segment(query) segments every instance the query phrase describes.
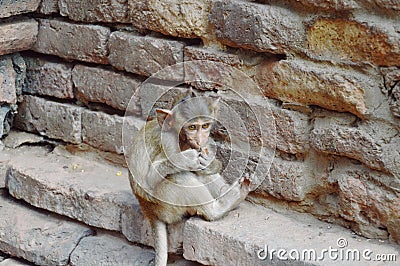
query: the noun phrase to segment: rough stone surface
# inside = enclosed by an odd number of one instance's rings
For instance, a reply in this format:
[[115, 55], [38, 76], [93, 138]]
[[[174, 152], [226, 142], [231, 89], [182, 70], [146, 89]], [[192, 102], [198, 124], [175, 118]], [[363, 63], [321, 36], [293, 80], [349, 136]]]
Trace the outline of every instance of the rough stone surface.
[[39, 12], [46, 15], [57, 13], [59, 12], [59, 1], [57, 0], [42, 0], [41, 3], [40, 8], [39, 6], [38, 12]]
[[278, 157], [275, 157], [269, 170], [269, 173], [262, 184], [256, 191], [258, 193], [269, 194], [279, 199], [283, 199], [289, 201], [303, 201], [306, 197], [307, 193], [309, 193], [315, 182], [312, 177], [312, 172], [308, 165], [301, 161], [291, 161], [283, 160]]
[[145, 37], [123, 32], [115, 32], [111, 34], [110, 41], [110, 51], [109, 60], [111, 64], [118, 69], [123, 70], [137, 74], [146, 76], [150, 76], [164, 68], [175, 64], [183, 62], [183, 54], [184, 44], [180, 42], [146, 36]]
[[281, 109], [274, 106], [270, 104], [273, 116], [275, 120], [276, 140], [276, 148], [281, 151], [292, 154], [305, 154], [309, 149], [309, 136], [310, 126], [308, 120], [308, 116], [299, 112], [285, 109]]
[[10, 0], [4, 0], [0, 2], [0, 18], [3, 18], [30, 12], [36, 11], [40, 3], [40, 0], [24, 0], [20, 1]]
[[389, 124], [376, 121], [371, 121], [359, 123], [357, 127], [346, 125], [341, 125], [338, 123], [326, 123], [326, 121], [317, 119], [314, 129], [311, 134], [311, 143], [314, 148], [322, 152], [337, 155], [344, 156], [355, 159], [363, 163], [373, 169], [380, 170], [394, 175], [400, 177], [400, 152], [397, 150], [400, 143], [400, 138], [398, 137], [399, 129]]
[[[81, 65], [74, 66], [73, 75], [73, 79], [78, 99], [84, 102], [91, 102], [104, 103], [114, 108], [125, 111], [130, 101], [136, 102], [136, 100], [132, 98], [137, 88], [140, 84], [140, 80], [128, 76], [121, 73], [106, 69], [90, 67]], [[134, 111], [136, 114], [140, 114], [140, 107], [131, 105], [130, 107], [130, 111]]]
[[23, 90], [25, 93], [34, 94], [45, 96], [50, 96], [65, 99], [74, 99], [74, 91], [72, 79], [72, 64], [57, 62], [35, 57], [25, 57], [26, 67], [27, 65], [26, 81]]
[[239, 66], [243, 63], [242, 62], [238, 55], [224, 52], [195, 46], [186, 46], [184, 52], [185, 57], [185, 61], [198, 60], [204, 60], [215, 61], [232, 66]]
[[155, 109], [158, 108], [171, 109], [173, 106], [173, 102], [176, 97], [187, 90], [182, 88], [176, 87], [172, 87], [165, 85], [153, 84], [149, 82], [141, 85], [138, 90], [138, 96], [140, 100], [140, 104], [142, 112], [142, 116], [146, 119], [151, 117], [155, 117]]
[[121, 22], [126, 23], [130, 22], [130, 19], [128, 9], [128, 0], [100, 0], [90, 1], [68, 0], [59, 0], [59, 6], [61, 15], [66, 16], [70, 19], [77, 21], [90, 22]]
[[10, 167], [9, 165], [10, 159], [11, 161], [10, 155], [3, 151], [2, 151], [0, 155], [0, 189], [5, 188], [6, 182], [7, 171], [8, 171]]
[[[154, 245], [149, 222], [145, 219], [135, 198], [131, 192], [127, 174], [127, 169], [110, 165], [93, 159], [74, 156], [62, 149], [57, 148], [52, 154], [41, 150], [30, 150], [26, 148], [18, 148], [15, 153], [8, 153], [10, 160], [6, 158], [8, 167], [12, 167], [7, 180], [7, 187], [13, 196], [24, 200], [35, 206], [73, 218], [93, 226], [121, 232], [130, 241], [150, 246]], [[182, 252], [182, 241], [183, 223], [169, 227], [169, 251], [176, 253]], [[30, 158], [34, 159], [28, 165]]]
[[[0, 107], [0, 138], [1, 138], [6, 134], [9, 132], [9, 126], [8, 117], [10, 116], [11, 110], [9, 105], [3, 105], [1, 106]], [[0, 151], [2, 147], [2, 143], [0, 143]]]
[[15, 81], [16, 83], [16, 74], [14, 70], [13, 65], [12, 59], [8, 56], [4, 56], [0, 57], [0, 103], [4, 103], [15, 104], [17, 101], [16, 86]]
[[128, 135], [133, 139], [138, 131], [144, 123], [143, 121], [132, 117], [123, 117], [116, 115], [110, 115], [100, 112], [85, 111], [82, 115], [82, 134], [83, 142], [88, 144], [101, 150], [114, 152], [122, 155], [124, 151], [124, 146], [122, 141], [123, 129], [127, 131], [123, 132]]
[[67, 265], [69, 261], [69, 256], [78, 244], [81, 239], [93, 233], [91, 229], [79, 224], [64, 220], [57, 216], [39, 212], [35, 212], [27, 207], [17, 203], [5, 195], [4, 191], [0, 191], [0, 217], [7, 217], [7, 219], [0, 219], [0, 250], [28, 260], [40, 265]]
[[[239, 68], [242, 64], [242, 63], [238, 55], [196, 47], [187, 46], [184, 51], [185, 55], [185, 82], [201, 90], [208, 90], [233, 88], [237, 85], [238, 81], [234, 72], [237, 71], [234, 67]], [[197, 62], [188, 62], [194, 60], [201, 60]]]
[[264, 91], [267, 96], [278, 99], [283, 101], [300, 103], [306, 105], [317, 105], [332, 110], [343, 112], [350, 112], [362, 118], [367, 113], [367, 109], [364, 97], [364, 90], [372, 90], [368, 82], [368, 78], [356, 73], [350, 73], [339, 68], [332, 68], [316, 64], [311, 62], [298, 60], [284, 60], [276, 63], [265, 63], [258, 66], [257, 74], [256, 78], [260, 86]]
[[311, 142], [313, 147], [317, 150], [337, 155], [346, 156], [358, 160], [375, 169], [383, 169], [383, 163], [380, 157], [382, 151], [380, 145], [374, 140], [372, 136], [367, 133], [356, 128], [350, 128], [338, 126], [324, 129], [313, 129], [311, 136]]
[[46, 99], [25, 95], [22, 102], [19, 106], [18, 113], [15, 119], [15, 126], [20, 129], [32, 132], [37, 132], [50, 138], [60, 139], [72, 143], [81, 143], [81, 113], [83, 112], [83, 108], [67, 104], [60, 103], [44, 100]]
[[71, 265], [128, 265], [145, 266], [150, 265], [154, 257], [154, 252], [146, 249], [131, 245], [125, 240], [118, 237], [103, 234], [87, 237], [82, 240], [71, 255]]
[[37, 39], [38, 31], [38, 22], [33, 19], [29, 19], [24, 19], [12, 20], [4, 22], [0, 22], [0, 55], [8, 54], [20, 51], [28, 50], [33, 46]]
[[362, 5], [363, 4], [371, 8], [376, 11], [383, 10], [383, 12], [392, 11], [400, 11], [400, 2], [397, 0], [385, 1], [387, 0], [357, 0], [358, 3]]
[[133, 194], [131, 193], [126, 169], [109, 165], [91, 160], [65, 154], [58, 150], [54, 153], [43, 156], [32, 157], [30, 161], [13, 161], [7, 184], [10, 194], [17, 198], [22, 199], [35, 206], [55, 212], [78, 220], [90, 225], [107, 229], [121, 231], [121, 214], [124, 206], [132, 204], [137, 204]]
[[393, 24], [398, 22], [389, 21], [385, 22], [356, 21], [338, 18], [334, 19], [321, 18], [314, 21], [308, 30], [307, 36], [309, 48], [309, 53], [314, 57], [325, 60], [330, 60], [337, 62], [371, 63], [381, 66], [393, 66], [399, 64], [400, 56], [400, 47], [399, 34]]
[[[338, 181], [339, 189], [339, 197], [340, 215], [346, 219], [353, 222], [352, 229], [359, 233], [371, 238], [386, 238], [389, 232], [391, 240], [400, 243], [400, 185], [400, 180], [395, 177], [368, 170], [347, 162], [340, 162], [335, 165], [335, 169], [331, 173], [333, 179]], [[380, 183], [386, 185], [376, 185]]]
[[[346, 249], [357, 249], [361, 252], [366, 249], [373, 250], [373, 254], [399, 254], [397, 247], [368, 240], [360, 237], [356, 237], [341, 227], [326, 224], [318, 221], [305, 214], [296, 214], [290, 213], [280, 214], [268, 209], [243, 202], [238, 209], [229, 213], [227, 217], [218, 221], [209, 222], [198, 219], [191, 219], [185, 224], [184, 235], [184, 258], [209, 265], [304, 265], [305, 261], [308, 265], [337, 265], [338, 261], [330, 258], [326, 255], [323, 260], [279, 260], [276, 253], [280, 249], [286, 250], [285, 254], [280, 254], [289, 259], [289, 252], [294, 249], [301, 253], [305, 250], [316, 250], [315, 256], [320, 256], [323, 249], [338, 249], [338, 241], [343, 238], [348, 244]], [[267, 247], [269, 252], [274, 249], [273, 262], [269, 256], [264, 260], [258, 259], [257, 252], [261, 251], [260, 256], [266, 256], [263, 252]], [[376, 265], [375, 261], [361, 260], [364, 265]], [[340, 262], [345, 266], [348, 261], [344, 260]]]
[[261, 52], [268, 52], [278, 54], [283, 54], [292, 51], [300, 50], [304, 42], [304, 33], [303, 22], [297, 14], [286, 9], [275, 6], [263, 5], [241, 1], [218, 1], [213, 1], [211, 10], [210, 21], [214, 28], [214, 32], [218, 40], [225, 44], [236, 47], [240, 47], [250, 49]]
[[5, 139], [4, 138], [4, 143], [5, 147], [13, 149], [17, 148], [22, 145], [25, 144], [33, 144], [42, 142], [44, 138], [35, 134], [25, 132], [21, 132], [12, 130], [12, 132], [11, 130]]
[[38, 40], [34, 45], [33, 50], [40, 53], [56, 55], [63, 58], [83, 61], [104, 64], [108, 63], [107, 57], [108, 53], [107, 43], [110, 35], [110, 29], [102, 26], [77, 24], [54, 19], [40, 19], [39, 27]]
[[0, 266], [31, 266], [31, 264], [17, 259], [12, 258], [8, 258], [3, 261], [0, 260]]
[[185, 0], [161, 0], [163, 1], [155, 0], [129, 0], [130, 16], [133, 24], [137, 27], [144, 29], [148, 29], [169, 35], [187, 38], [200, 37], [206, 35], [208, 24], [208, 14], [210, 7], [210, 0], [191, 1]]
[[389, 101], [391, 111], [393, 115], [399, 118], [400, 118], [400, 68], [396, 67], [391, 67], [389, 68], [384, 68], [383, 67], [382, 72], [384, 76], [385, 84], [384, 91], [383, 91]]
[[[327, 11], [345, 11], [352, 10], [360, 7], [359, 6], [354, 0], [337, 0], [333, 1], [329, 0], [292, 0], [280, 1], [278, 0], [278, 2], [287, 2], [297, 8], [303, 9], [309, 11], [310, 8], [320, 11], [322, 10]], [[363, 0], [359, 1], [362, 2]]]

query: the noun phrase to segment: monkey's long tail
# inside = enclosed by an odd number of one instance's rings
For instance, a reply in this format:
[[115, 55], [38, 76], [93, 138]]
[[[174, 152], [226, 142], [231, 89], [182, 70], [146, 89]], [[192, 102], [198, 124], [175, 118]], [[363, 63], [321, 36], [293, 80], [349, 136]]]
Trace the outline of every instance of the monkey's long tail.
[[167, 226], [164, 222], [158, 221], [153, 221], [153, 227], [154, 241], [155, 241], [154, 245], [156, 254], [155, 259], [155, 266], [165, 266], [167, 265], [168, 253], [168, 247], [167, 230]]

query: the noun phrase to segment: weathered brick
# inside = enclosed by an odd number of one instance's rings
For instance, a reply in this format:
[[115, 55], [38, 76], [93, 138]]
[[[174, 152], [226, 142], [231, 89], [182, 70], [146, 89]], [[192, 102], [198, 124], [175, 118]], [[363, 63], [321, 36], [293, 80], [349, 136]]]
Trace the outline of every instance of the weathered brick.
[[121, 22], [126, 23], [130, 22], [128, 7], [128, 0], [98, 0], [90, 1], [68, 0], [59, 0], [59, 6], [61, 15], [66, 16], [71, 19], [76, 21], [91, 22]]
[[[275, 148], [286, 153], [295, 154], [303, 154], [307, 153], [309, 146], [308, 133], [310, 129], [307, 116], [299, 112], [277, 108], [272, 102], [268, 102], [264, 100], [252, 103], [250, 98], [244, 99], [240, 99], [220, 93], [222, 100], [222, 105], [219, 114], [219, 120], [228, 130], [229, 136], [225, 136], [225, 139], [233, 139], [235, 143], [247, 143], [259, 149], [260, 139], [266, 147]], [[219, 133], [225, 135], [225, 133], [221, 132]], [[263, 132], [261, 135], [261, 129]]]
[[15, 124], [18, 128], [32, 132], [37, 132], [50, 138], [60, 139], [72, 143], [81, 143], [81, 115], [83, 111], [83, 108], [71, 105], [49, 101], [41, 98], [25, 95], [20, 105], [19, 104], [18, 114], [15, 119]]
[[[400, 243], [400, 181], [395, 177], [377, 172], [361, 168], [358, 165], [343, 164], [337, 164], [331, 174], [331, 178], [337, 180], [339, 187], [339, 199], [340, 215], [346, 219], [353, 222], [352, 229], [361, 234], [367, 237], [374, 238], [387, 238], [387, 233], [389, 233], [391, 239], [396, 242]], [[388, 186], [377, 185], [382, 182]]]
[[[234, 74], [237, 70], [233, 69], [233, 67], [239, 68], [242, 62], [237, 55], [196, 47], [189, 47], [185, 47], [185, 63], [184, 67], [185, 73], [185, 82], [201, 90], [226, 89], [229, 87], [231, 88], [237, 85], [237, 81]], [[197, 62], [192, 60], [201, 60]]]
[[26, 81], [23, 90], [26, 93], [47, 96], [51, 96], [64, 99], [74, 99], [74, 91], [72, 79], [72, 64], [65, 63], [34, 57], [25, 57], [26, 67], [27, 65]]
[[[117, 115], [110, 115], [100, 112], [85, 111], [82, 115], [82, 134], [83, 142], [88, 144], [101, 150], [114, 152], [116, 153], [123, 154], [124, 150], [122, 139], [123, 128], [129, 132], [130, 137], [133, 138], [144, 123], [144, 121], [130, 117], [121, 117]], [[123, 126], [125, 122], [125, 128]]]
[[35, 134], [21, 131], [17, 131], [11, 130], [8, 134], [4, 140], [4, 146], [11, 149], [15, 149], [19, 147], [24, 144], [35, 144], [39, 143], [43, 141], [43, 137], [40, 136]]
[[0, 189], [5, 188], [6, 186], [6, 179], [7, 173], [10, 167], [9, 163], [11, 159], [9, 154], [5, 153], [7, 152], [2, 151], [0, 155]]
[[155, 117], [155, 108], [172, 109], [173, 107], [174, 99], [180, 94], [185, 92], [187, 89], [165, 85], [159, 84], [155, 84], [148, 82], [141, 84], [138, 90], [138, 96], [140, 100], [140, 104], [142, 112], [142, 116], [146, 119], [150, 117]]
[[12, 16], [30, 12], [36, 11], [40, 3], [40, 0], [4, 0], [0, 2], [0, 18], [10, 17]]
[[38, 12], [46, 15], [57, 13], [59, 13], [59, 0], [42, 0], [40, 6], [38, 10]]
[[383, 88], [383, 92], [386, 96], [388, 99], [390, 107], [390, 109], [393, 115], [399, 118], [400, 118], [400, 68], [394, 67], [390, 67], [388, 68], [383, 68], [382, 71], [383, 76], [384, 74], [385, 85]]
[[393, 26], [392, 21], [377, 21], [351, 20], [339, 18], [334, 19], [320, 18], [314, 21], [308, 29], [307, 38], [309, 49], [309, 53], [312, 57], [324, 60], [330, 60], [336, 62], [370, 63], [381, 66], [392, 66], [399, 65], [400, 57], [400, 35]]
[[2, 207], [0, 209], [0, 217], [7, 217], [7, 219], [0, 219], [0, 250], [17, 257], [21, 257], [38, 265], [67, 265], [71, 254], [79, 243], [81, 239], [94, 233], [91, 229], [80, 224], [63, 219], [62, 217], [51, 214], [36, 211], [11, 199], [4, 191], [0, 191], [0, 202]]
[[31, 48], [37, 40], [38, 30], [38, 23], [33, 19], [20, 19], [16, 20], [13, 20], [0, 23], [0, 55], [8, 54], [19, 51], [27, 50]]
[[[12, 59], [8, 56], [2, 56], [4, 57], [0, 57], [0, 103], [5, 103], [14, 104], [17, 102], [16, 85], [15, 83], [16, 79], [16, 74], [14, 70], [13, 65]], [[2, 126], [1, 123], [0, 126]]]
[[192, 46], [186, 46], [184, 50], [185, 60], [185, 61], [198, 60], [203, 60], [220, 62], [231, 66], [239, 66], [243, 63], [242, 62], [238, 55], [215, 50], [211, 49], [212, 48], [207, 49], [202, 47]]
[[86, 25], [71, 23], [54, 19], [40, 19], [38, 38], [37, 43], [33, 46], [33, 50], [40, 53], [56, 55], [68, 59], [79, 60], [89, 62], [104, 64], [108, 63], [107, 54], [108, 56], [108, 49], [107, 44], [110, 33], [110, 29], [106, 27], [95, 25]]
[[[11, 109], [10, 105], [0, 105], [0, 138], [1, 138], [6, 134], [8, 133], [9, 129], [9, 123], [8, 118], [9, 118], [11, 113]], [[0, 149], [2, 149], [2, 143], [0, 143]]]
[[73, 70], [73, 80], [76, 90], [77, 98], [83, 102], [91, 102], [104, 103], [114, 108], [121, 110], [126, 110], [131, 99], [132, 103], [130, 107], [130, 111], [134, 111], [135, 113], [140, 114], [140, 106], [133, 106], [136, 101], [132, 98], [141, 81], [118, 72], [107, 69], [86, 66], [80, 65], [76, 65]]
[[302, 161], [289, 161], [278, 158], [280, 157], [275, 157], [272, 162], [269, 172], [263, 183], [257, 188], [256, 193], [269, 194], [279, 199], [283, 199], [287, 201], [301, 201], [305, 199], [308, 192], [310, 192], [315, 182], [314, 183], [312, 172], [307, 165], [307, 164]]
[[187, 38], [191, 38], [204, 36], [206, 34], [208, 25], [208, 14], [210, 6], [210, 0], [189, 1], [185, 0], [160, 0], [128, 0], [130, 12], [130, 16], [133, 24], [137, 27], [144, 29], [148, 29], [163, 33], [163, 34]]
[[391, 1], [383, 0], [356, 0], [358, 4], [359, 4], [366, 7], [371, 10], [377, 12], [381, 11], [381, 12], [386, 14], [389, 12], [396, 12], [400, 11], [400, 1], [396, 0], [389, 0]]
[[[328, 12], [343, 11], [349, 11], [357, 8], [360, 6], [353, 0], [334, 0], [336, 1], [328, 0], [272, 0], [256, 0], [256, 2], [271, 4], [279, 4], [293, 8], [297, 10], [305, 11], [310, 12], [317, 11], [321, 12], [322, 11]], [[362, 1], [364, 0], [359, 0]]]
[[296, 14], [287, 9], [275, 6], [257, 4], [244, 1], [230, 1], [214, 0], [212, 6], [210, 20], [218, 40], [227, 45], [246, 48], [261, 52], [268, 52], [278, 54], [287, 53], [290, 51], [296, 51], [300, 50], [305, 40], [305, 31], [301, 18]]
[[[111, 64], [118, 69], [123, 70], [137, 74], [146, 76], [150, 76], [163, 69], [164, 68], [183, 62], [183, 54], [184, 44], [180, 42], [146, 36], [145, 37], [123, 32], [115, 32], [111, 34], [110, 41], [110, 51], [109, 60]], [[179, 74], [178, 77], [170, 77], [176, 79], [182, 79]]]
[[360, 124], [356, 127], [349, 125], [343, 125], [333, 122], [328, 123], [322, 118], [315, 120], [315, 126], [310, 136], [311, 144], [315, 149], [325, 153], [349, 157], [357, 160], [363, 163], [370, 168], [390, 173], [396, 176], [400, 176], [400, 153], [398, 149], [400, 142], [398, 135], [398, 129], [389, 124], [377, 121], [368, 121]]
[[298, 60], [283, 60], [272, 64], [268, 63], [262, 64], [258, 66], [256, 79], [267, 96], [287, 102], [295, 102], [307, 105], [317, 105], [332, 110], [343, 112], [350, 112], [360, 117], [364, 117], [367, 112], [367, 108], [364, 97], [364, 90], [371, 89], [369, 83], [365, 82], [369, 78], [357, 73], [344, 70], [339, 68], [323, 66], [306, 61]]

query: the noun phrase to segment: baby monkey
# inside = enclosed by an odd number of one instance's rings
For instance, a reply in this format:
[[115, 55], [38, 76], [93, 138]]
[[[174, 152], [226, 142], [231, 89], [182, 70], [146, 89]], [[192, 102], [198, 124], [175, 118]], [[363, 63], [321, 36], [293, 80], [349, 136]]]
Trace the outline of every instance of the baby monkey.
[[155, 266], [163, 266], [167, 264], [168, 253], [167, 232], [167, 225], [181, 221], [184, 217], [198, 215], [209, 221], [219, 219], [245, 199], [250, 190], [248, 180], [239, 181], [231, 185], [227, 184], [220, 174], [222, 167], [221, 162], [215, 158], [215, 147], [210, 136], [211, 129], [217, 117], [220, 104], [218, 99], [207, 97], [194, 97], [190, 90], [187, 95], [180, 100], [172, 110], [156, 109], [156, 120], [148, 121], [140, 131], [126, 155], [128, 164], [130, 170], [129, 177], [131, 187], [138, 200], [143, 213], [150, 222], [153, 230], [156, 256], [155, 261]]

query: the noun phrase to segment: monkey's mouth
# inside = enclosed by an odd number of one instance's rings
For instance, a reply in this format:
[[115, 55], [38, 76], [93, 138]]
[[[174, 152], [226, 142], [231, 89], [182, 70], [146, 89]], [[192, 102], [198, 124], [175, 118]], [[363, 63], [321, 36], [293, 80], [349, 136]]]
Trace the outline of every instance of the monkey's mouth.
[[198, 142], [195, 140], [189, 140], [189, 144], [192, 149], [201, 150], [202, 148], [202, 147], [199, 142]]

